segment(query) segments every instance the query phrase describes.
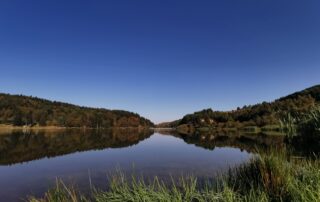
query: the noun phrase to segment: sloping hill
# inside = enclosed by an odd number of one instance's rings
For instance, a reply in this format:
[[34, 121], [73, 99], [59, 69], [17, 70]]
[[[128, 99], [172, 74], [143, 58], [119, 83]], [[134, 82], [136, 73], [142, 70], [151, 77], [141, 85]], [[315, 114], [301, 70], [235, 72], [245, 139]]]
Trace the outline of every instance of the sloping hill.
[[278, 100], [282, 101], [280, 100], [292, 99], [296, 99], [300, 96], [310, 96], [314, 98], [317, 102], [320, 102], [320, 85], [316, 85], [314, 86], [298, 92], [296, 92], [287, 96], [283, 97]]
[[308, 111], [317, 104], [320, 104], [320, 84], [292, 94], [281, 98], [276, 100], [272, 102], [265, 102], [258, 104], [250, 106], [246, 106], [230, 111], [215, 111], [211, 109], [207, 109], [189, 114], [184, 116], [181, 121], [175, 122], [174, 121], [172, 125], [178, 126], [187, 124], [196, 127], [229, 127], [239, 128], [249, 126], [257, 126], [261, 127], [269, 125], [274, 125], [279, 124], [280, 117], [288, 113], [303, 113]]
[[8, 124], [17, 126], [28, 125], [52, 126], [71, 127], [84, 127], [98, 128], [121, 127], [140, 127], [138, 126], [146, 127], [153, 126], [153, 123], [149, 120], [138, 115], [138, 114], [126, 111], [118, 110], [99, 109], [97, 108], [83, 107], [66, 103], [47, 100], [34, 97], [20, 95], [0, 94], [0, 124]]

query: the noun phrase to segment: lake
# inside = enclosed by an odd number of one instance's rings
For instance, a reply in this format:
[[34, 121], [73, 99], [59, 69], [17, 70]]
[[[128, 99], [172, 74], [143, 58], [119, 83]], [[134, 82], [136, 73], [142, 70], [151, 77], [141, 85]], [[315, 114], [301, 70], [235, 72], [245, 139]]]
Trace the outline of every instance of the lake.
[[75, 184], [80, 191], [90, 191], [90, 182], [98, 189], [107, 189], [108, 177], [119, 170], [124, 173], [148, 177], [158, 176], [164, 180], [187, 175], [192, 175], [204, 179], [209, 179], [249, 160], [257, 150], [262, 150], [271, 146], [281, 146], [283, 141], [281, 138], [258, 135], [253, 136], [240, 134], [227, 135], [221, 134], [192, 137], [180, 135], [169, 131], [157, 132], [146, 130], [123, 129], [98, 131], [94, 130], [77, 130], [39, 131], [16, 131], [0, 133], [0, 201], [20, 201], [30, 195], [40, 196], [49, 188], [55, 185], [56, 179], [60, 179], [69, 184]]

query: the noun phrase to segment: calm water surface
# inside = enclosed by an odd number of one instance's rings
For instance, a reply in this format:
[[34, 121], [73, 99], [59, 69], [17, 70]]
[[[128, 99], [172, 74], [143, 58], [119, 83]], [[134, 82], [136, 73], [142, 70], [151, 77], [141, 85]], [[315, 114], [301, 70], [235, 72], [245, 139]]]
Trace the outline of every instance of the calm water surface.
[[56, 178], [61, 178], [68, 183], [75, 183], [80, 190], [89, 190], [89, 176], [95, 186], [103, 189], [107, 187], [107, 175], [119, 168], [126, 173], [134, 173], [149, 177], [158, 176], [163, 178], [191, 174], [198, 177], [211, 177], [218, 173], [225, 171], [229, 168], [240, 164], [248, 160], [252, 155], [250, 149], [244, 141], [227, 138], [216, 139], [212, 137], [208, 140], [189, 139], [178, 135], [163, 134], [150, 132], [122, 131], [87, 132], [71, 131], [61, 132], [40, 132], [36, 133], [30, 132], [26, 133], [18, 132], [7, 134], [0, 134], [0, 201], [20, 201], [28, 195], [40, 196], [50, 187], [54, 185]]

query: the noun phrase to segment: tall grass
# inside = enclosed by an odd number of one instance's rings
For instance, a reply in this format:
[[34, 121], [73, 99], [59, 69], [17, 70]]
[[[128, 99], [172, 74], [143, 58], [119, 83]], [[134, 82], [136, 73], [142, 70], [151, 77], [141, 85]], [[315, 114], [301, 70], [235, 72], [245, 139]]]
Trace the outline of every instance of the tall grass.
[[44, 197], [39, 199], [34, 197], [29, 197], [28, 200], [30, 202], [89, 202], [90, 200], [84, 197], [81, 193], [77, 192], [75, 188], [73, 186], [69, 187], [64, 184], [63, 181], [59, 180], [57, 180], [56, 183], [56, 187], [52, 189], [45, 193]]
[[293, 116], [289, 113], [280, 119], [280, 127], [282, 131], [282, 132], [286, 133], [288, 138], [291, 138], [297, 135], [297, 131], [298, 117], [294, 116]]
[[302, 116], [299, 123], [298, 122], [297, 130], [307, 135], [313, 135], [311, 136], [317, 135], [315, 136], [320, 136], [320, 107], [317, 107], [308, 113]]
[[302, 136], [312, 136], [312, 137], [316, 136], [320, 136], [320, 106], [317, 106], [313, 108], [313, 109], [306, 113], [303, 113], [294, 115], [288, 114], [281, 119], [280, 122], [281, 127], [283, 131], [287, 133], [288, 137], [292, 138], [292, 137], [297, 135]]
[[75, 202], [79, 201], [114, 202], [144, 202], [149, 201], [168, 202], [197, 201], [195, 202], [214, 201], [244, 201], [248, 202], [265, 201], [320, 201], [320, 165], [319, 160], [291, 160], [283, 154], [277, 154], [273, 153], [268, 155], [262, 155], [253, 159], [249, 162], [235, 169], [232, 169], [214, 182], [209, 182], [204, 185], [198, 182], [196, 178], [190, 177], [185, 177], [170, 183], [165, 183], [156, 177], [150, 182], [146, 183], [144, 180], [135, 178], [128, 179], [123, 175], [116, 175], [112, 178], [109, 191], [93, 191], [91, 198], [85, 198], [81, 194], [59, 182], [56, 188], [47, 192], [43, 198], [39, 199], [29, 197], [29, 201], [36, 202], [58, 202], [71, 201]]

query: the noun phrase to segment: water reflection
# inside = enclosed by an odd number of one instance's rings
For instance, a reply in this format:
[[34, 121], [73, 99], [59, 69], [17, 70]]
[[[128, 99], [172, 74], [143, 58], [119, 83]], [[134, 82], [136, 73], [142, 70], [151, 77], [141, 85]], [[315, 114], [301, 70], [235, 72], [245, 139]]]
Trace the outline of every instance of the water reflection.
[[18, 131], [0, 134], [0, 199], [6, 201], [18, 201], [30, 194], [40, 196], [50, 187], [54, 185], [56, 178], [60, 178], [67, 182], [74, 182], [81, 191], [89, 190], [89, 173], [93, 184], [98, 188], [106, 189], [107, 185], [107, 173], [113, 172], [119, 167], [126, 173], [134, 172], [151, 178], [155, 176], [164, 179], [174, 177], [179, 177], [183, 174], [191, 174], [199, 178], [210, 178], [220, 172], [226, 171], [230, 168], [245, 162], [251, 158], [251, 153], [264, 148], [283, 145], [282, 139], [276, 137], [239, 135], [213, 134], [199, 135], [191, 137], [163, 131], [155, 132], [147, 130], [124, 129], [99, 131], [93, 130], [31, 131]]
[[20, 131], [14, 131], [10, 133], [0, 134], [0, 165], [6, 165], [30, 161], [47, 157], [54, 157], [81, 151], [96, 150], [108, 148], [118, 148], [131, 146], [151, 136], [153, 132], [149, 130], [127, 129], [113, 129], [100, 131], [94, 130], [78, 130], [80, 129], [56, 130]]
[[[32, 131], [16, 131], [0, 135], [0, 165], [7, 165], [24, 162], [49, 157], [54, 157], [81, 151], [98, 150], [108, 148], [119, 148], [134, 145], [149, 137], [154, 133], [150, 130], [126, 129], [114, 129], [100, 131], [94, 130], [86, 130], [70, 129], [68, 130], [56, 130], [50, 131], [46, 130]], [[261, 134], [251, 135], [253, 134], [202, 134], [194, 136], [183, 135], [172, 131], [163, 131], [157, 131], [164, 135], [174, 136], [182, 139], [188, 144], [192, 144], [206, 149], [213, 150], [217, 147], [228, 147], [240, 149], [250, 153], [260, 152], [273, 148], [280, 149], [285, 147], [284, 136], [268, 136]]]
[[177, 137], [182, 139], [188, 144], [192, 144], [196, 146], [210, 150], [214, 150], [216, 148], [225, 147], [232, 148], [236, 148], [249, 153], [258, 153], [273, 150], [284, 150], [287, 146], [284, 135], [277, 135], [255, 134], [241, 133], [237, 132], [229, 133], [221, 133], [223, 132], [215, 133], [206, 133], [196, 134], [190, 135], [180, 134], [171, 130], [163, 130], [158, 132], [164, 135], [169, 135]]

